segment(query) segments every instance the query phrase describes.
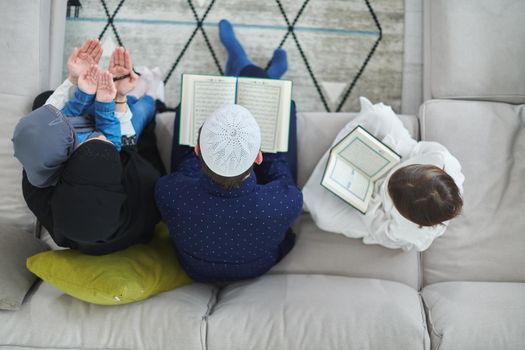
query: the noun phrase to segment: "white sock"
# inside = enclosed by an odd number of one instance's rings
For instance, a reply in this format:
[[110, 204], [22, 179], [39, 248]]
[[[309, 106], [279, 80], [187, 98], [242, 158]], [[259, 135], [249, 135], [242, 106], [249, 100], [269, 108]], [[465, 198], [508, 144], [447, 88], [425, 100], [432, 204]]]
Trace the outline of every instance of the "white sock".
[[150, 71], [149, 70], [149, 74], [143, 74], [145, 79], [148, 83], [148, 86], [146, 90], [146, 95], [148, 95], [154, 98], [155, 99], [157, 99], [158, 94], [158, 87], [160, 84], [162, 79], [161, 78], [161, 73], [160, 68], [156, 67]]
[[156, 94], [157, 94], [157, 99], [163, 102], [165, 101], [165, 87], [164, 83], [162, 79], [162, 73], [159, 67], [156, 67], [151, 71], [155, 74], [159, 74], [157, 75], [161, 78], [159, 82]]
[[144, 77], [144, 73], [145, 75], [147, 71], [151, 73], [147, 67], [141, 67], [140, 71], [141, 75], [138, 80], [136, 87], [127, 94], [136, 97], [137, 99], [145, 95], [146, 91], [148, 87], [148, 83], [146, 79]]

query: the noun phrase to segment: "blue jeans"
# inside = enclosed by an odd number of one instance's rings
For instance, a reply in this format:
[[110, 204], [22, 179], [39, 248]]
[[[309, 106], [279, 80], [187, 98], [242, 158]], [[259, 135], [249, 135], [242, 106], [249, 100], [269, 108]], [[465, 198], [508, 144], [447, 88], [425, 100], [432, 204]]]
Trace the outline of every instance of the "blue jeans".
[[145, 95], [138, 99], [133, 96], [127, 96], [128, 105], [133, 115], [131, 121], [135, 131], [137, 140], [147, 124], [151, 121], [155, 114], [156, 108], [156, 102], [150, 95]]

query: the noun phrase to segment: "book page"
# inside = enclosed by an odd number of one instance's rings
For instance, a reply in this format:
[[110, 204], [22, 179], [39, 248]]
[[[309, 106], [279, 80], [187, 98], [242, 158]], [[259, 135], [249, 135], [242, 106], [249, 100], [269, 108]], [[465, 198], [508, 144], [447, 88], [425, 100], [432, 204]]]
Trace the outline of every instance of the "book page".
[[347, 190], [358, 199], [364, 202], [370, 188], [370, 182], [368, 178], [364, 176], [359, 172], [354, 169], [347, 163], [337, 156], [335, 162], [333, 169], [329, 175], [331, 179]]
[[336, 195], [362, 212], [366, 212], [373, 189], [373, 184], [370, 179], [355, 169], [344, 159], [336, 154], [331, 153], [321, 184], [326, 188]]
[[363, 174], [370, 178], [374, 176], [389, 163], [388, 159], [383, 156], [375, 150], [358, 138], [355, 138], [343, 149], [339, 152], [339, 156], [343, 158], [350, 163], [363, 172]]
[[290, 116], [291, 96], [291, 82], [284, 80], [261, 79], [251, 78], [239, 78], [237, 89], [237, 103], [248, 109], [255, 117], [261, 130], [261, 149], [265, 152], [283, 152], [288, 150], [288, 140]]
[[362, 212], [366, 212], [370, 198], [374, 189], [374, 181], [384, 175], [393, 167], [400, 162], [401, 157], [360, 126], [353, 130], [336, 145], [331, 150], [328, 162], [321, 184], [336, 195]]
[[182, 80], [180, 132], [179, 143], [194, 146], [197, 141], [198, 132], [204, 121], [216, 110], [224, 104], [235, 104], [236, 77], [226, 77], [184, 74]]
[[386, 146], [359, 126], [354, 130], [334, 148], [334, 151], [342, 158], [363, 174], [373, 181], [381, 177], [400, 161], [400, 157]]

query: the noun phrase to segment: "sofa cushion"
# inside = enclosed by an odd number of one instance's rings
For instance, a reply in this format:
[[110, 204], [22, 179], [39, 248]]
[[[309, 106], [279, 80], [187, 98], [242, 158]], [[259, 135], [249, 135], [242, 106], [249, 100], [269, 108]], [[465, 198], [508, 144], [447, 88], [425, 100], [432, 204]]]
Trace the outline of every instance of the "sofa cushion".
[[159, 149], [159, 154], [166, 170], [170, 173], [171, 165], [171, 155], [173, 138], [174, 126], [175, 112], [165, 112], [163, 113], [157, 113], [155, 119], [155, 132], [158, 151]]
[[324, 232], [317, 227], [308, 213], [303, 213], [295, 224], [294, 229], [297, 235], [295, 246], [287, 256], [269, 272], [272, 273], [315, 274], [325, 274], [352, 277], [362, 277], [383, 279], [402, 283], [415, 289], [419, 289], [419, 254], [414, 250], [405, 253], [400, 249], [390, 249], [377, 245], [365, 245], [362, 240], [349, 238], [342, 235]]
[[11, 140], [15, 126], [20, 118], [31, 110], [33, 98], [12, 95], [0, 94], [0, 100], [2, 124], [2, 128], [0, 128], [0, 202], [0, 222], [4, 224], [9, 224], [20, 228], [28, 232], [32, 232], [32, 228], [34, 221], [33, 216], [29, 210], [23, 198], [21, 187], [22, 177], [22, 167], [18, 161], [13, 156], [14, 152]]
[[[297, 113], [298, 165], [298, 185], [302, 188], [322, 156], [330, 147], [334, 139], [346, 123], [353, 119], [357, 115], [354, 113]], [[171, 148], [173, 136], [174, 116], [174, 112], [157, 113], [156, 120], [156, 127], [155, 131], [157, 138], [157, 145], [166, 169], [170, 169]], [[400, 117], [412, 136], [417, 139], [419, 138], [419, 126], [417, 118], [413, 116], [401, 115]]]
[[425, 284], [455, 280], [515, 282], [525, 282], [525, 256], [524, 252], [525, 242], [525, 110], [522, 105], [517, 106], [501, 103], [435, 100], [424, 103], [421, 110], [421, 131], [423, 140], [437, 141], [444, 144], [461, 163], [465, 177], [463, 213], [451, 222], [446, 232], [423, 254], [424, 276]]
[[424, 0], [424, 41], [425, 99], [436, 98], [454, 98], [497, 101], [513, 103], [525, 103], [525, 71], [524, 67], [525, 57], [525, 27], [522, 22], [525, 11], [525, 2], [521, 0]]
[[19, 230], [10, 226], [0, 225], [0, 309], [7, 310], [17, 310], [20, 306], [27, 292], [38, 278], [27, 270], [25, 264], [26, 259], [32, 255], [43, 251], [47, 249], [44, 243], [40, 241], [30, 234]]
[[446, 350], [451, 349], [473, 350], [496, 349], [516, 350], [523, 349], [523, 332], [525, 328], [525, 284], [521, 283], [460, 282], [444, 282], [425, 287], [422, 293], [427, 312], [432, 344], [432, 349]]
[[219, 293], [218, 301], [208, 319], [207, 346], [208, 350], [281, 349], [293, 350], [324, 349], [426, 349], [429, 341], [423, 310], [417, 291], [400, 283], [370, 279], [362, 279], [322, 275], [268, 275], [252, 281], [230, 285]]
[[215, 290], [210, 286], [199, 284], [191, 284], [169, 292], [163, 293], [144, 301], [126, 305], [110, 306], [103, 306], [86, 303], [68, 296], [46, 283], [40, 283], [29, 295], [19, 311], [15, 312], [0, 311], [0, 347], [51, 349], [55, 348], [66, 349], [170, 349], [201, 350], [201, 331], [203, 316], [207, 314], [209, 305], [215, 298]]

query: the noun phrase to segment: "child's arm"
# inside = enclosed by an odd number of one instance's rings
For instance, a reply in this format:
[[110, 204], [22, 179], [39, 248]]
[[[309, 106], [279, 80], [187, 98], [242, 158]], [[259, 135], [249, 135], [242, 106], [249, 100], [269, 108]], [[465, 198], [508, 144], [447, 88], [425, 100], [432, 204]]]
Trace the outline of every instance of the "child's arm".
[[278, 153], [263, 153], [263, 160], [261, 164], [254, 167], [257, 179], [260, 184], [265, 184], [274, 181], [278, 180], [286, 184], [296, 186], [288, 164], [288, 158], [286, 152], [280, 152]]
[[131, 137], [137, 134], [131, 121], [133, 117], [133, 114], [131, 110], [128, 105], [126, 96], [118, 96], [118, 93], [115, 99], [116, 106], [115, 107], [115, 114], [120, 124], [121, 132], [122, 136]]
[[48, 104], [53, 106], [59, 110], [61, 110], [65, 107], [66, 103], [73, 95], [76, 88], [75, 84], [67, 78], [60, 86], [58, 86], [55, 90], [51, 96], [47, 99], [45, 104]]
[[96, 100], [94, 105], [95, 119], [95, 127], [106, 136], [106, 138], [114, 144], [119, 152], [121, 149], [121, 136], [120, 123], [115, 114], [115, 104], [114, 99], [116, 95], [116, 90], [112, 75], [108, 72], [99, 72], [98, 77], [98, 84], [96, 92]]
[[127, 104], [127, 95], [136, 85], [138, 80], [138, 76], [133, 70], [131, 57], [128, 51], [121, 47], [117, 47], [114, 51], [111, 56], [109, 64], [108, 71], [116, 77], [124, 77], [126, 78], [116, 80], [115, 85], [117, 90], [117, 94], [115, 99], [116, 103], [116, 114], [121, 126], [121, 132], [123, 136], [132, 136], [138, 134], [131, 121], [133, 115]]
[[419, 162], [423, 164], [431, 164], [443, 169], [447, 174], [451, 176], [458, 187], [461, 193], [463, 193], [463, 185], [465, 178], [463, 174], [461, 165], [456, 157], [452, 155], [446, 147], [439, 143], [431, 141], [420, 141], [417, 145], [411, 152], [410, 157], [418, 158]]
[[89, 106], [93, 103], [97, 89], [97, 80], [99, 68], [95, 65], [92, 65], [78, 77], [78, 87], [74, 95], [66, 104], [62, 111], [66, 116], [73, 117], [85, 115]]

